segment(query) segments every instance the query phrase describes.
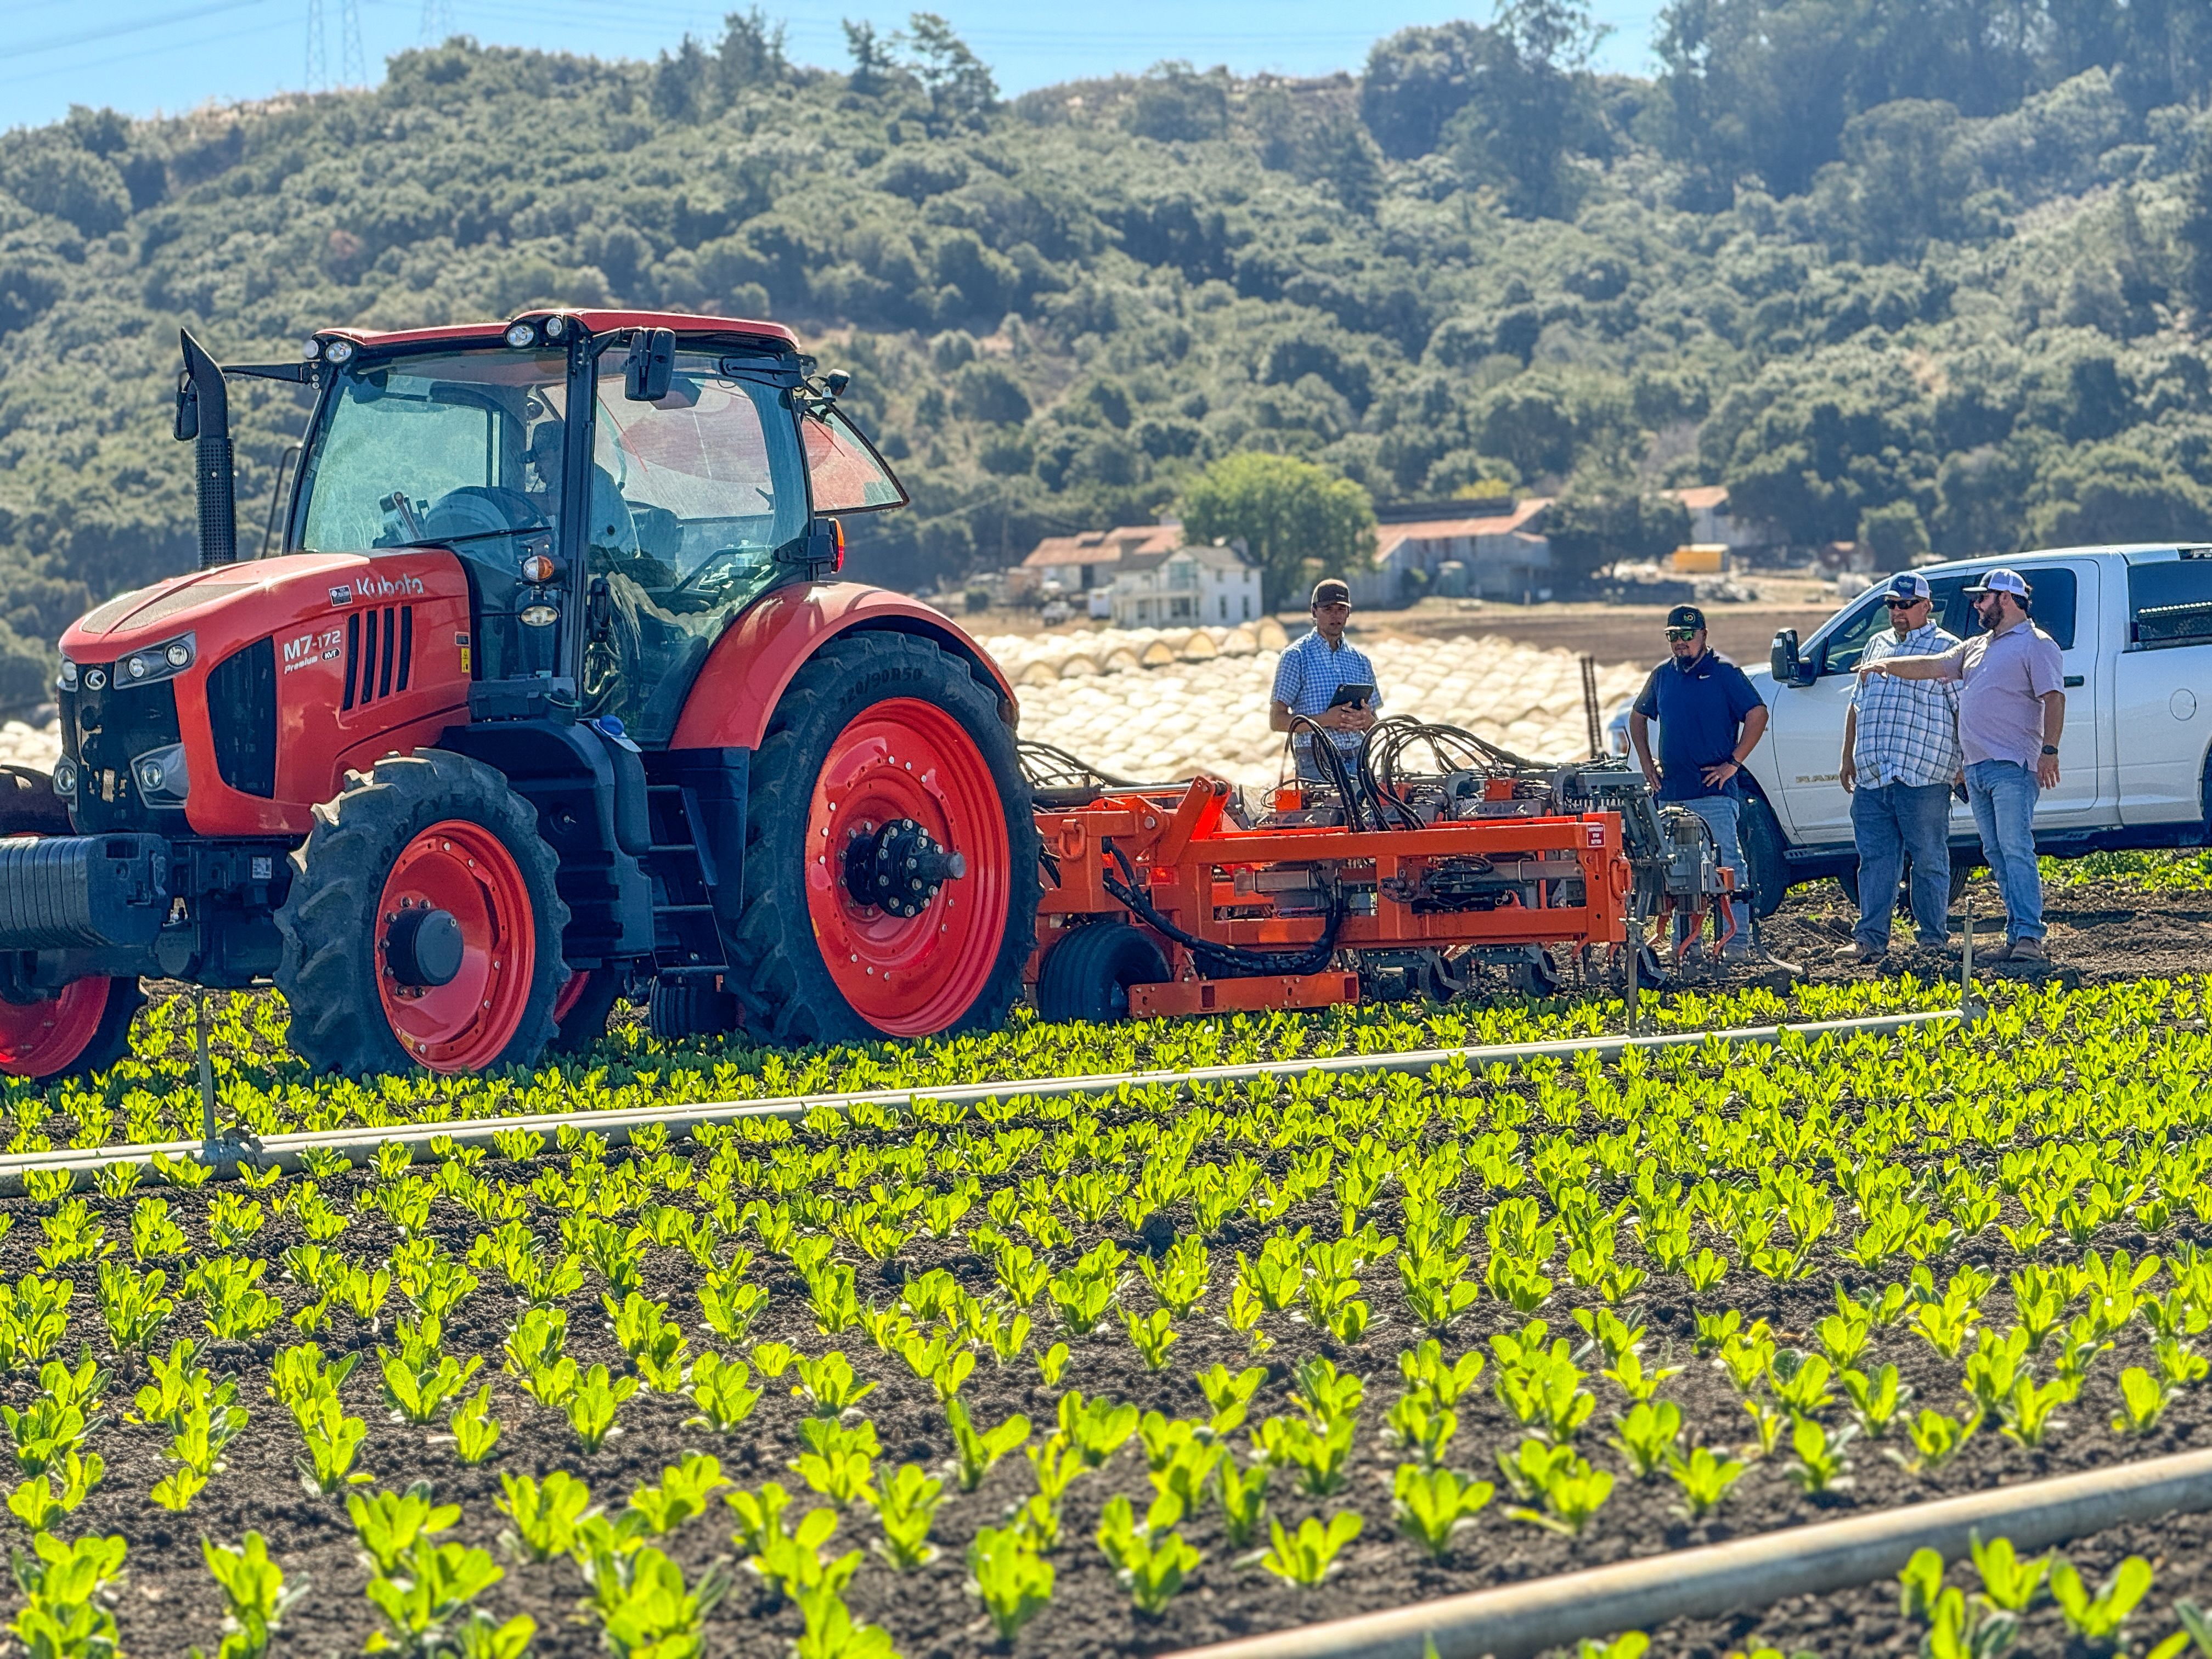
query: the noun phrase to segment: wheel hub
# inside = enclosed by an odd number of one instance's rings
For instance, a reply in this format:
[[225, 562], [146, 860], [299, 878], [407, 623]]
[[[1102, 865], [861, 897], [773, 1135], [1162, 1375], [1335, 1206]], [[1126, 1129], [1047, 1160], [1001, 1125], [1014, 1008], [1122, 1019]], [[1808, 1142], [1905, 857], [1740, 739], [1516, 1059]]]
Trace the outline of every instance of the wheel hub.
[[459, 920], [448, 911], [426, 905], [402, 908], [388, 924], [386, 943], [386, 963], [394, 979], [404, 987], [420, 989], [447, 986], [458, 976], [465, 958], [465, 942]]
[[961, 854], [936, 842], [927, 830], [910, 817], [890, 821], [872, 833], [857, 830], [845, 848], [844, 881], [848, 895], [856, 906], [878, 908], [892, 915], [909, 919], [916, 915], [935, 897], [945, 881], [966, 875], [966, 860]]

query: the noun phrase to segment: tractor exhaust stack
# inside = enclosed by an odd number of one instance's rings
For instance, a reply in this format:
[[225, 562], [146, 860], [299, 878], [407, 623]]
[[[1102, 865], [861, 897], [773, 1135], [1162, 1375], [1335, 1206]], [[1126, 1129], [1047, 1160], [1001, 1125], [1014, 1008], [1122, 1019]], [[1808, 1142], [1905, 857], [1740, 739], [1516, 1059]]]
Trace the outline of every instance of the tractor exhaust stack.
[[201, 569], [234, 563], [237, 559], [234, 455], [228, 416], [227, 397], [222, 368], [187, 331], [179, 331], [185, 365], [179, 376], [174, 434], [179, 441], [195, 441], [195, 477]]

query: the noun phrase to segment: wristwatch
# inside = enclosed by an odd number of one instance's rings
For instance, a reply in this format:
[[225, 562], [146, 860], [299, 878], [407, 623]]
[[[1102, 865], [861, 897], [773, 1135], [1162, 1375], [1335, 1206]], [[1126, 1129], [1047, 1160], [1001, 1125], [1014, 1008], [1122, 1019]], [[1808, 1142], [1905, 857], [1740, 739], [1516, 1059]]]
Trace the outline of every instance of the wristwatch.
[[2056, 756], [2060, 752], [2055, 745], [2045, 744], [2041, 746], [2040, 754], [2046, 756]]

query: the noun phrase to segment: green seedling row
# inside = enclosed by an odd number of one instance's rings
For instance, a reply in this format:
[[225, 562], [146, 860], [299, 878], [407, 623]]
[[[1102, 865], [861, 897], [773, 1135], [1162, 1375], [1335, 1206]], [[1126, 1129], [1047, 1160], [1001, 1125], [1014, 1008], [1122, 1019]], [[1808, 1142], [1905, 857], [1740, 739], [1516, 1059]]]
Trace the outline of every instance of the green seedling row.
[[[1437, 1564], [1473, 1588], [1509, 1540], [1571, 1552], [1666, 1503], [1696, 1541], [1759, 1492], [1813, 1511], [1942, 1492], [1965, 1455], [2014, 1474], [2069, 1444], [2112, 1460], [2140, 1454], [2212, 1370], [2212, 1052], [2203, 979], [2080, 989], [2014, 985], [1980, 1024], [1485, 1066], [1315, 1074], [1291, 1064], [1243, 1084], [744, 1120], [679, 1148], [655, 1125], [618, 1150], [582, 1125], [412, 1162], [404, 1148], [207, 1183], [196, 1165], [112, 1175], [92, 1194], [39, 1174], [2, 1214], [19, 1268], [0, 1288], [1, 1431], [17, 1466], [25, 1619], [52, 1621], [52, 1652], [98, 1653], [108, 1582], [134, 1540], [82, 1528], [121, 1445], [159, 1450], [161, 1476], [127, 1497], [194, 1522], [245, 1436], [281, 1438], [306, 1501], [345, 1516], [373, 1569], [357, 1624], [392, 1651], [523, 1654], [549, 1618], [584, 1617], [613, 1652], [698, 1652], [734, 1578], [676, 1541], [711, 1534], [804, 1654], [881, 1655], [933, 1634], [856, 1610], [855, 1582], [950, 1575], [991, 1640], [1013, 1644], [1073, 1585], [1109, 1584], [1136, 1632], [1170, 1619], [1197, 1585], [1258, 1626], [1297, 1623], [1310, 1588], [1385, 1559]], [[1052, 1068], [1178, 1054], [1184, 1063], [1571, 1033], [1604, 1010], [1475, 1018], [1398, 1012], [1141, 1032], [1032, 1026], [995, 1039], [786, 1061], [775, 1087], [898, 1085], [956, 1063]], [[622, 1103], [767, 1079], [702, 1053], [503, 1083], [331, 1089], [349, 1115], [493, 1099]], [[283, 1565], [252, 1535], [207, 1547], [231, 1614], [209, 1650], [262, 1652], [288, 1607]], [[227, 1098], [240, 1111], [298, 1112], [320, 1097], [272, 1062], [233, 1054]], [[604, 1474], [627, 1431], [680, 1415], [685, 1452], [642, 1482]], [[174, 1062], [157, 1050], [114, 1102], [120, 1119], [169, 1110]], [[1876, 1013], [1941, 994], [1912, 986], [1850, 987], [1799, 1014]], [[561, 1584], [557, 1607], [495, 1618], [484, 1594], [513, 1572]], [[94, 1127], [98, 1093], [15, 1094], [48, 1115], [22, 1133]], [[1771, 1020], [1783, 1006], [1759, 992], [1674, 1005], [1706, 1024]], [[496, 1503], [465, 1510], [440, 1492], [479, 1468], [498, 1478]], [[364, 1456], [372, 1419], [410, 1436], [404, 1462]], [[566, 1467], [507, 1461], [523, 1431]]]

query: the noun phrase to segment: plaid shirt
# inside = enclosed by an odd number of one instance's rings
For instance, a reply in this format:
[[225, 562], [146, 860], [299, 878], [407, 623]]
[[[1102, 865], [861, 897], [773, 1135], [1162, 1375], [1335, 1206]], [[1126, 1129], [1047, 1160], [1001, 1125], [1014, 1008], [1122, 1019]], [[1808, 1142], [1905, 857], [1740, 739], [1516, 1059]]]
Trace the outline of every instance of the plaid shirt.
[[[1364, 653], [1345, 640], [1333, 650], [1317, 629], [1297, 640], [1280, 654], [1273, 682], [1273, 697], [1297, 714], [1316, 718], [1327, 710], [1341, 684], [1371, 684], [1378, 688], [1367, 707], [1377, 708], [1383, 700], [1372, 663]], [[1322, 775], [1311, 754], [1311, 735], [1301, 730], [1292, 739], [1301, 775], [1311, 781]], [[1331, 732], [1332, 744], [1352, 765], [1364, 745], [1364, 733], [1354, 731]]]
[[[1860, 679], [1851, 701], [1858, 716], [1852, 757], [1859, 787], [1879, 787], [1895, 783], [1917, 787], [1951, 783], [1960, 767], [1957, 727], [1960, 688], [1956, 683], [1905, 679], [1882, 674]], [[1893, 629], [1881, 630], [1869, 643], [1863, 660], [1872, 663], [1893, 657], [1939, 655], [1958, 645], [1957, 638], [1930, 622], [1899, 640]]]

